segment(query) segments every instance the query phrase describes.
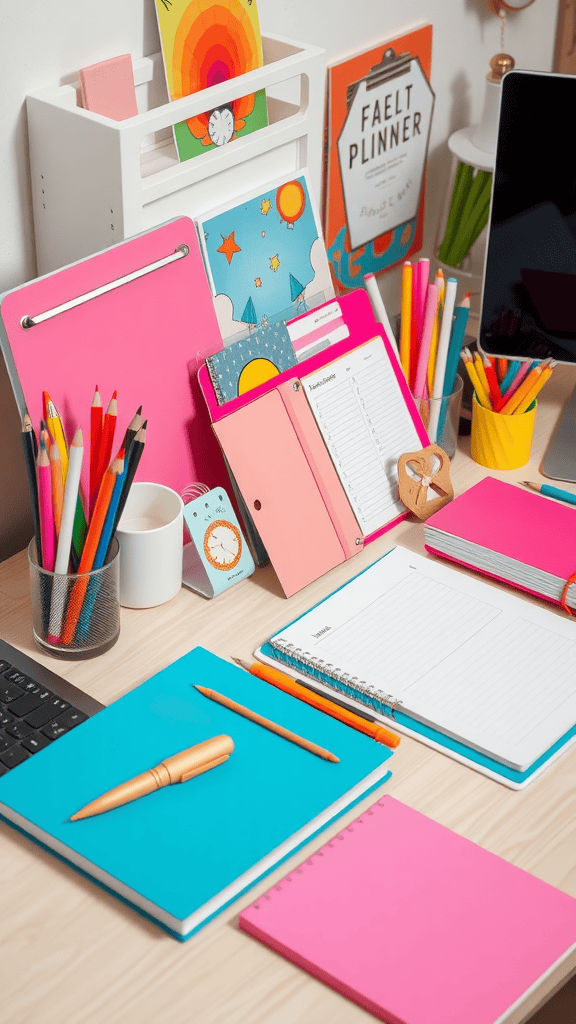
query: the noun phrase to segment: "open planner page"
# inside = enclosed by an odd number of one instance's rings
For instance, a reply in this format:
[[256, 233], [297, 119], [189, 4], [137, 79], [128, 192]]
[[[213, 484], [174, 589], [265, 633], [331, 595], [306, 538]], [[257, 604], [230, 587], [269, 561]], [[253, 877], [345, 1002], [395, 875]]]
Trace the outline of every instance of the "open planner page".
[[344, 489], [364, 535], [368, 535], [390, 522], [406, 509], [398, 497], [397, 463], [401, 454], [422, 449], [422, 445], [381, 338], [377, 337], [302, 379], [309, 403]]
[[293, 653], [302, 662], [310, 661], [319, 669], [366, 694], [367, 698], [397, 704], [399, 710], [517, 770], [525, 770], [576, 723], [576, 632], [572, 620], [434, 561], [398, 547], [272, 639], [271, 644]]

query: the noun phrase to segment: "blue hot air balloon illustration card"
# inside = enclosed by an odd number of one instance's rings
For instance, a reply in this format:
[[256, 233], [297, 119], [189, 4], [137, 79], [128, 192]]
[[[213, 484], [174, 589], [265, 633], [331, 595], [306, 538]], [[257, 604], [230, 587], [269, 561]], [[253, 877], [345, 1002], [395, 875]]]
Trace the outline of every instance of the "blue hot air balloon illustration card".
[[200, 242], [224, 345], [280, 325], [335, 297], [319, 219], [305, 171], [295, 177], [277, 181], [226, 207], [209, 213], [197, 221]]

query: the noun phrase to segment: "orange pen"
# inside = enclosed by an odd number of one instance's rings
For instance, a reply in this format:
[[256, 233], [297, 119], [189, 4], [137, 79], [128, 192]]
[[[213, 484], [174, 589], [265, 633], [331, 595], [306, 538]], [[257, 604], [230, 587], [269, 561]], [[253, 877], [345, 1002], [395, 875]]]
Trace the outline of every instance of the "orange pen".
[[357, 714], [335, 703], [331, 700], [318, 694], [279, 670], [259, 663], [248, 664], [240, 659], [232, 658], [236, 663], [245, 670], [323, 712], [369, 736], [375, 740], [389, 747], [394, 748], [400, 744], [400, 737], [374, 721], [362, 718]]

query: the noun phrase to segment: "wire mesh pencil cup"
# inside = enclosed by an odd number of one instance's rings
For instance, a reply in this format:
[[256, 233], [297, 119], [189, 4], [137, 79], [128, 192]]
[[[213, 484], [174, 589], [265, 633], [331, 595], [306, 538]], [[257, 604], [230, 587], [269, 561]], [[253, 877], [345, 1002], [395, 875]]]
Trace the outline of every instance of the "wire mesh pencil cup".
[[112, 647], [118, 638], [120, 629], [119, 578], [119, 545], [114, 537], [104, 566], [83, 574], [56, 574], [40, 567], [37, 561], [36, 543], [33, 538], [28, 547], [33, 633], [35, 641], [40, 650], [60, 658], [83, 659], [97, 656]]

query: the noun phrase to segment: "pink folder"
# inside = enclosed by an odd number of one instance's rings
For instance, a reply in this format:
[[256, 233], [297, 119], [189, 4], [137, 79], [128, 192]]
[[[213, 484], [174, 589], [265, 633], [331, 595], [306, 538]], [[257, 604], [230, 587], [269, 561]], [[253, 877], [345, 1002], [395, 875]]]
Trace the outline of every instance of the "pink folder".
[[[429, 518], [426, 524], [490, 550], [546, 572], [564, 581], [576, 571], [576, 509], [548, 499], [534, 492], [491, 477], [486, 477]], [[544, 595], [512, 582], [505, 577], [485, 571], [486, 575], [548, 600]], [[433, 544], [427, 542], [426, 547], [429, 552], [444, 558], [450, 557], [435, 548]], [[476, 571], [482, 571], [473, 564], [462, 560], [450, 559]]]
[[341, 323], [349, 327], [349, 336], [224, 405], [218, 405], [206, 366], [200, 368], [198, 377], [215, 431], [241, 493], [287, 597], [361, 550], [363, 545], [394, 526], [409, 513], [403, 512], [367, 538], [363, 536], [299, 382], [299, 377], [309, 374], [379, 335], [395, 370], [397, 380], [423, 446], [428, 444], [426, 433], [402, 373], [381, 325], [376, 322], [367, 293], [360, 289], [338, 300], [342, 314], [341, 321], [332, 321], [331, 328]]
[[[83, 429], [84, 446], [83, 494], [87, 493], [90, 409], [97, 384], [105, 411], [114, 390], [118, 392], [118, 417], [113, 452], [119, 448], [123, 434], [139, 405], [148, 424], [146, 445], [137, 472], [137, 479], [160, 482], [180, 492], [187, 484], [198, 480], [213, 488], [226, 479], [226, 472], [198, 385], [196, 355], [200, 347], [213, 352], [223, 347], [193, 222], [184, 216], [67, 267], [37, 279], [0, 296], [0, 339], [21, 418], [27, 407], [37, 432], [42, 414], [42, 392], [47, 389], [62, 418], [70, 442], [78, 425]], [[189, 254], [25, 330], [22, 319], [37, 316], [172, 255], [180, 245], [186, 245]]]
[[576, 900], [460, 836], [387, 795], [239, 915], [241, 928], [389, 1024], [493, 1024], [570, 950], [576, 942]]

